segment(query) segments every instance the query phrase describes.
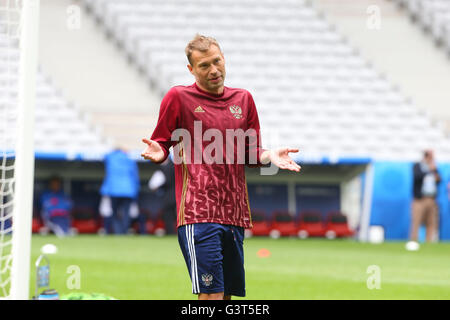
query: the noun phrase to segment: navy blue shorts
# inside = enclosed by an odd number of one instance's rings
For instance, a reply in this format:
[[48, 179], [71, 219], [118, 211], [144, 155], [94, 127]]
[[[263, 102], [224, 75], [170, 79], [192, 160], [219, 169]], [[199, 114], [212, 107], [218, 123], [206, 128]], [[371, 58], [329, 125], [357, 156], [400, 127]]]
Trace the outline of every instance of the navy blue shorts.
[[190, 276], [192, 283], [192, 291], [194, 294], [205, 293], [215, 293], [224, 292], [224, 295], [245, 296], [245, 280], [243, 248], [244, 228], [236, 226], [213, 223], [199, 223], [195, 224], [185, 225], [178, 228], [178, 239]]

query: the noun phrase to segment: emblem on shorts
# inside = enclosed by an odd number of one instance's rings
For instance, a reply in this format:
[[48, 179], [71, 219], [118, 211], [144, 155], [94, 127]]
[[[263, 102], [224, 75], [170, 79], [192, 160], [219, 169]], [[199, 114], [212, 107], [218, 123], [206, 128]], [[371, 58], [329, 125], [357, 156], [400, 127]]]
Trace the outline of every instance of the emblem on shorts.
[[234, 105], [232, 106], [230, 106], [229, 109], [233, 116], [237, 119], [241, 119], [242, 117], [242, 110], [240, 106]]
[[207, 287], [211, 285], [213, 280], [213, 276], [210, 274], [204, 274], [201, 276], [202, 282], [203, 282], [206, 287], [207, 285]]

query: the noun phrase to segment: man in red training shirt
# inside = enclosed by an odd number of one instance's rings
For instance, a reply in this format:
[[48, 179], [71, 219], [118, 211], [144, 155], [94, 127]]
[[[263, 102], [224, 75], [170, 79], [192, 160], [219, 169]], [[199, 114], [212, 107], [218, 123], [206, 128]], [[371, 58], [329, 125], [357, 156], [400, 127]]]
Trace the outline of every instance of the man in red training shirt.
[[197, 35], [186, 47], [186, 54], [189, 62], [188, 69], [195, 77], [195, 83], [189, 86], [176, 86], [170, 89], [162, 101], [157, 125], [150, 139], [142, 139], [147, 145], [141, 156], [158, 164], [166, 159], [172, 145], [175, 167], [178, 239], [192, 280], [192, 291], [200, 300], [205, 299], [215, 300], [230, 299], [231, 295], [245, 296], [245, 283], [243, 249], [244, 229], [252, 226], [245, 174], [245, 166], [258, 167], [270, 162], [280, 168], [299, 172], [301, 167], [288, 156], [289, 152], [298, 152], [298, 149], [284, 148], [273, 150], [264, 150], [260, 144], [260, 129], [257, 111], [252, 96], [248, 91], [224, 86], [225, 73], [225, 59], [218, 43], [214, 38]]

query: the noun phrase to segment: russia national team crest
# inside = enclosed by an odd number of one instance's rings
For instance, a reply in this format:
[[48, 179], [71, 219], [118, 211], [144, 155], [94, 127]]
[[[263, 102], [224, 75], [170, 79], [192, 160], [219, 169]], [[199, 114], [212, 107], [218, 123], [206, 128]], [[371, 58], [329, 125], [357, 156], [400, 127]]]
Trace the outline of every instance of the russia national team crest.
[[233, 105], [229, 107], [230, 111], [235, 118], [237, 119], [241, 119], [242, 117], [242, 110], [240, 106], [236, 105]]
[[212, 284], [213, 278], [214, 277], [210, 274], [203, 274], [201, 277], [202, 281], [206, 287], [208, 287]]

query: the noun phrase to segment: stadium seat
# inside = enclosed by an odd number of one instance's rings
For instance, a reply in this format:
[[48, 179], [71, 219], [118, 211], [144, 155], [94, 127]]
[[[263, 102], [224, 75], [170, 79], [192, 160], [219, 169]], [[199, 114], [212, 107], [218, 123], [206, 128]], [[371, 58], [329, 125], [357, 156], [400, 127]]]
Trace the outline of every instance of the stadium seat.
[[[72, 105], [61, 95], [60, 91], [44, 73], [39, 70], [37, 74], [36, 88], [35, 129], [35, 135], [40, 135], [42, 139], [35, 139], [35, 150], [39, 152], [78, 152], [93, 151], [100, 152], [109, 148], [107, 141], [102, 137], [98, 128], [92, 128], [87, 124], [87, 120], [84, 116], [82, 112]], [[18, 86], [13, 85], [18, 81], [19, 50], [17, 41], [2, 38], [0, 42], [0, 105], [7, 104], [14, 108], [17, 104], [17, 90]], [[71, 129], [71, 143], [58, 143], [57, 140], [61, 132]], [[8, 97], [7, 101], [1, 100], [3, 96]], [[11, 118], [10, 121], [17, 121]], [[85, 138], [89, 135], [88, 139]]]
[[38, 217], [33, 217], [32, 222], [32, 233], [39, 233], [40, 230], [43, 226], [43, 224], [40, 218]]
[[98, 232], [99, 228], [98, 222], [94, 219], [82, 220], [74, 220], [76, 219], [72, 220], [72, 227], [77, 230], [77, 233], [86, 234], [94, 234]]
[[446, 0], [412, 0], [408, 1], [400, 0], [396, 0], [400, 7], [405, 8], [409, 12], [411, 19], [419, 25], [432, 36], [436, 43], [436, 44], [441, 45], [446, 51], [450, 46], [450, 39], [449, 35], [450, 25], [450, 2]]
[[321, 212], [315, 211], [304, 211], [299, 213], [299, 220], [298, 235], [300, 238], [315, 237], [324, 237], [326, 231]]
[[[153, 218], [153, 213], [149, 210], [145, 208], [141, 207], [140, 209], [140, 213], [144, 215], [146, 218], [145, 227], [146, 225], [146, 230], [147, 234], [154, 234], [155, 230], [155, 222]], [[134, 227], [137, 233], [138, 229], [137, 225], [136, 224]]]
[[270, 221], [267, 220], [267, 217], [265, 212], [260, 210], [252, 210], [252, 213], [251, 213], [253, 228], [247, 231], [247, 235], [256, 236], [267, 236], [269, 235], [271, 230]]
[[93, 234], [98, 232], [100, 228], [99, 222], [93, 209], [89, 207], [74, 207], [71, 212], [72, 216], [72, 226], [76, 231], [77, 233], [84, 234]]
[[40, 229], [44, 226], [43, 223], [42, 219], [40, 215], [39, 209], [37, 207], [33, 206], [33, 210], [32, 225], [32, 233], [39, 233]]
[[[147, 222], [147, 230], [148, 228], [150, 234], [153, 234], [158, 236], [162, 236], [166, 234], [167, 232], [165, 223], [162, 217], [162, 211], [159, 211], [155, 218], [153, 220], [149, 219], [150, 220], [147, 220], [152, 222]], [[174, 226], [174, 230], [177, 230], [177, 223], [175, 220]]]
[[293, 216], [287, 211], [274, 211], [272, 215], [272, 222], [270, 230], [270, 236], [274, 237], [285, 236], [297, 236], [298, 232], [298, 226], [297, 222]]
[[354, 231], [349, 228], [348, 223], [347, 217], [341, 212], [337, 211], [338, 212], [331, 212], [327, 215], [327, 219], [325, 227], [325, 236], [330, 239], [333, 239], [337, 237], [349, 237], [354, 235]]

